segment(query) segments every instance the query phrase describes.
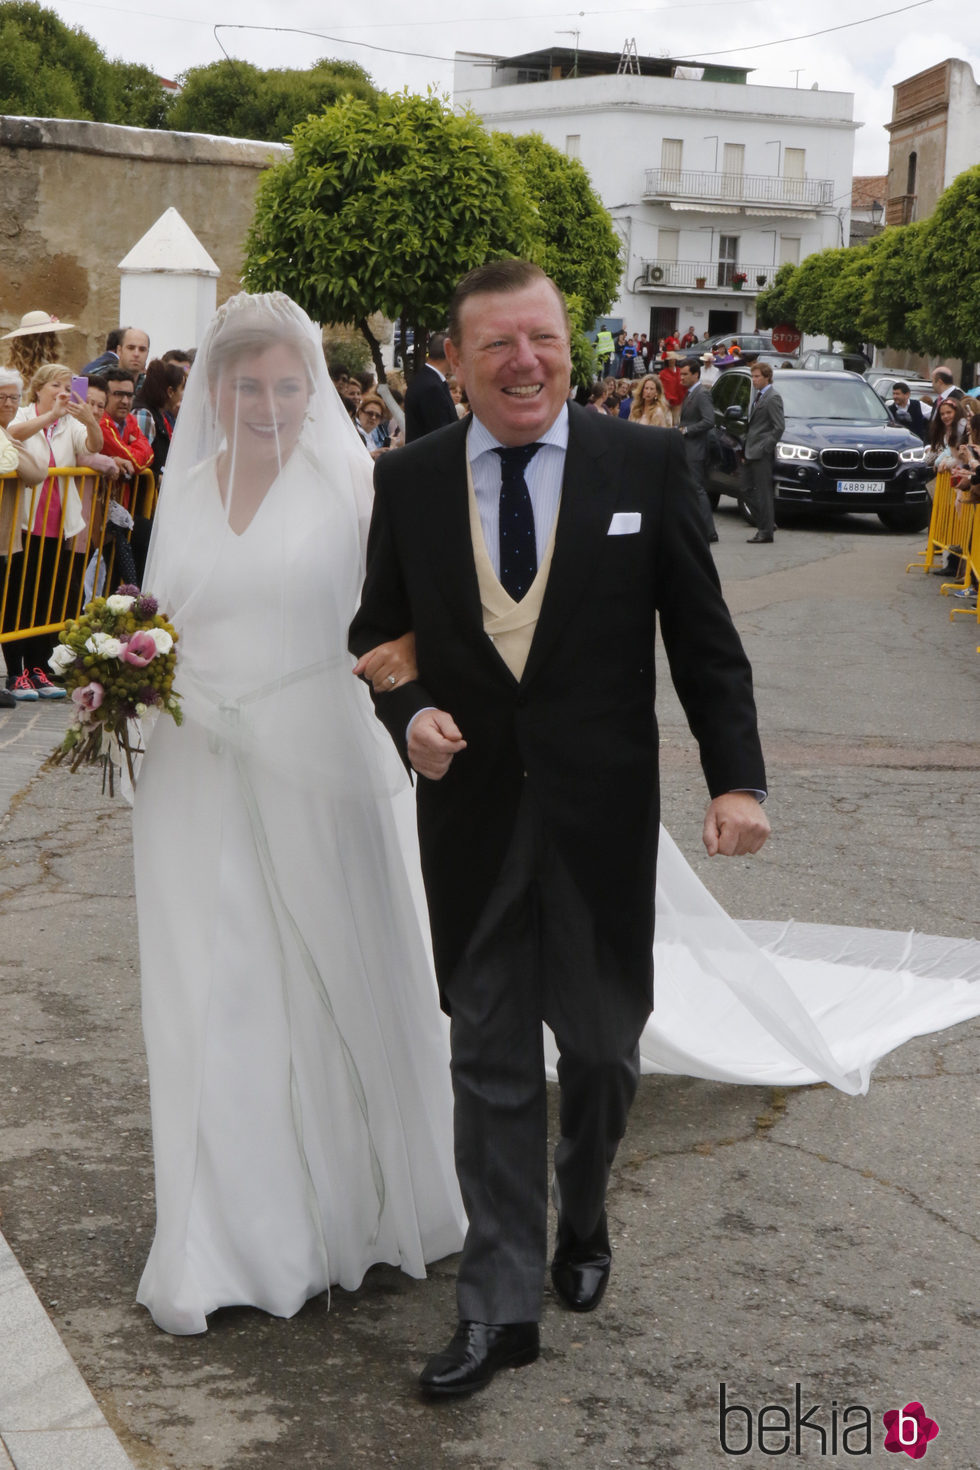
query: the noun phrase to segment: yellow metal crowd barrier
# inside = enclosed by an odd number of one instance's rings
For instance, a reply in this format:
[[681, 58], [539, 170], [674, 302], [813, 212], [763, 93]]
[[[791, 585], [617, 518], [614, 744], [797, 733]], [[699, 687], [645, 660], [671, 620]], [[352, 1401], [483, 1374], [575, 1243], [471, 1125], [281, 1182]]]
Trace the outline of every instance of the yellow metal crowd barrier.
[[[960, 577], [941, 584], [940, 590], [943, 595], [976, 587], [980, 582], [980, 505], [964, 502], [957, 504], [956, 490], [947, 471], [936, 477], [932, 511], [926, 546], [906, 568], [907, 572], [914, 570], [931, 571], [933, 567], [944, 568], [948, 558], [959, 558]], [[973, 617], [980, 623], [980, 606], [952, 608], [950, 612], [951, 621], [957, 616]]]
[[[78, 615], [86, 599], [86, 585], [92, 588], [112, 587], [116, 552], [115, 531], [110, 531], [108, 512], [111, 498], [121, 503], [135, 519], [151, 519], [157, 495], [153, 472], [145, 471], [130, 481], [110, 480], [85, 467], [55, 467], [41, 486], [27, 487], [14, 476], [0, 476], [0, 643], [58, 631], [65, 621]], [[64, 531], [72, 480], [78, 490], [85, 526], [76, 536], [66, 539]], [[36, 523], [48, 527], [56, 487], [60, 496], [57, 534], [33, 535]]]

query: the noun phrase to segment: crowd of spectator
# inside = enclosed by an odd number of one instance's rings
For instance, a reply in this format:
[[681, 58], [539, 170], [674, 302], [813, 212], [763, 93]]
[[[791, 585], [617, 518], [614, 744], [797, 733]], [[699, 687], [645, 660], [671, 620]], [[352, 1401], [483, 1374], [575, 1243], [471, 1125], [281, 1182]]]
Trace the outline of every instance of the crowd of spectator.
[[[137, 326], [121, 326], [107, 333], [104, 352], [82, 367], [76, 380], [62, 358], [62, 334], [73, 326], [43, 311], [30, 311], [5, 337], [9, 367], [0, 371], [0, 473], [17, 473], [25, 490], [22, 526], [0, 525], [0, 558], [9, 550], [27, 559], [28, 575], [39, 577], [42, 590], [60, 595], [65, 579], [79, 576], [75, 554], [54, 558], [59, 531], [67, 544], [79, 538], [92, 509], [70, 480], [62, 515], [60, 480], [49, 474], [51, 467], [74, 464], [95, 468], [112, 483], [109, 520], [128, 533], [116, 543], [134, 581], [141, 575], [149, 536], [149, 520], [133, 517], [132, 484], [142, 471], [151, 469], [158, 487], [164, 477], [170, 441], [194, 352], [173, 348], [151, 359], [149, 334]], [[586, 409], [651, 427], [678, 428], [685, 437], [707, 535], [716, 540], [701, 464], [713, 417], [708, 391], [722, 368], [741, 359], [737, 342], [718, 359], [690, 326], [681, 336], [671, 333], [655, 342], [644, 333], [599, 329], [595, 343], [596, 379], [574, 395]], [[425, 364], [407, 380], [400, 371], [389, 371], [383, 384], [372, 373], [329, 364], [330, 376], [360, 438], [374, 459], [468, 414], [464, 387], [454, 382], [446, 355], [446, 333], [431, 335]], [[980, 494], [980, 401], [964, 397], [947, 368], [933, 373], [934, 399], [919, 402], [904, 383], [895, 383], [889, 413], [924, 440], [937, 471], [950, 468], [965, 497]], [[0, 690], [0, 704], [64, 695], [43, 673], [50, 637], [7, 642], [7, 692]], [[17, 610], [9, 606], [4, 614], [6, 630]], [[38, 509], [28, 525], [31, 503]]]

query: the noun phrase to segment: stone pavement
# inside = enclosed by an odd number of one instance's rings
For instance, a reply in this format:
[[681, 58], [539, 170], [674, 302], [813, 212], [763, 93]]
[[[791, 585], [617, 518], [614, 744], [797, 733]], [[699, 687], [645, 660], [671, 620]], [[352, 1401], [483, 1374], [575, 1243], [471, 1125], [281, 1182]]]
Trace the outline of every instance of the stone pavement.
[[[131, 1470], [131, 1461], [124, 1452], [4, 1238], [0, 1234], [0, 1470]], [[67, 701], [38, 701], [0, 712], [0, 813], [6, 828], [10, 806], [36, 774], [38, 767], [60, 738], [71, 717]], [[4, 1193], [0, 1187], [0, 1212]]]
[[[19, 1322], [27, 1288], [11, 1258], [0, 1256], [0, 1430], [16, 1470], [114, 1470], [120, 1452], [139, 1470], [277, 1470], [396, 1466], [411, 1470], [605, 1470], [610, 1467], [698, 1470], [772, 1463], [758, 1445], [758, 1411], [768, 1403], [812, 1413], [785, 1457], [807, 1466], [890, 1465], [880, 1415], [918, 1399], [941, 1428], [924, 1462], [934, 1470], [980, 1468], [976, 1363], [978, 1138], [975, 1123], [980, 1034], [976, 1022], [912, 1042], [882, 1062], [867, 1098], [851, 1099], [826, 1088], [733, 1087], [682, 1078], [645, 1077], [616, 1167], [609, 1202], [616, 1263], [606, 1302], [592, 1318], [570, 1318], [548, 1298], [540, 1363], [500, 1378], [478, 1399], [432, 1408], [417, 1401], [412, 1381], [425, 1356], [448, 1335], [453, 1317], [453, 1260], [437, 1264], [422, 1284], [379, 1268], [357, 1293], [334, 1292], [285, 1322], [245, 1309], [217, 1313], [205, 1338], [167, 1338], [133, 1301], [154, 1221], [146, 1072], [141, 1049], [128, 809], [101, 796], [97, 776], [31, 775], [53, 732], [20, 721], [20, 709], [0, 718], [0, 778], [18, 794], [1, 833], [0, 1204], [7, 1239], [118, 1443], [101, 1458], [57, 1459], [56, 1426], [98, 1434], [63, 1363], [45, 1383], [22, 1369], [35, 1350]], [[712, 863], [697, 852], [704, 790], [682, 715], [665, 686], [661, 694], [666, 822], [700, 875], [730, 911], [748, 919], [796, 918], [975, 937], [978, 793], [976, 626], [948, 623], [937, 580], [903, 573], [922, 537], [886, 536], [870, 518], [796, 528], [768, 547], [746, 547], [744, 526], [722, 507], [717, 563], [754, 665], [769, 766], [774, 840], [753, 863]], [[18, 1373], [49, 1422], [45, 1460], [7, 1416]], [[720, 1386], [753, 1414], [753, 1449], [743, 1455], [745, 1412], [729, 1414], [727, 1451], [718, 1429]], [[866, 1407], [872, 1422], [872, 1454], [842, 1435]]]

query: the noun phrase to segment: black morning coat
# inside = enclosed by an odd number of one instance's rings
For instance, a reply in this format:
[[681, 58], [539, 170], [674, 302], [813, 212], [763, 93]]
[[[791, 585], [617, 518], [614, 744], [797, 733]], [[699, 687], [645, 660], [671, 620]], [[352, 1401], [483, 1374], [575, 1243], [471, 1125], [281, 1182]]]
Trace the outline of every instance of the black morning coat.
[[[432, 705], [450, 713], [468, 743], [440, 782], [418, 778], [418, 828], [438, 979], [445, 984], [466, 946], [503, 862], [525, 786], [623, 968], [624, 981], [650, 992], [659, 802], [654, 646], [657, 615], [675, 686], [695, 737], [710, 793], [766, 788], [749, 665], [723, 599], [688, 477], [683, 440], [677, 432], [623, 422], [569, 405], [569, 438], [553, 563], [523, 678], [515, 679], [484, 632], [469, 523], [464, 420], [378, 459], [363, 601], [351, 627], [350, 646], [356, 655], [411, 629], [416, 635], [419, 680], [375, 697], [376, 710], [407, 763], [405, 728], [415, 712]], [[637, 531], [609, 535], [614, 516], [640, 517]]]

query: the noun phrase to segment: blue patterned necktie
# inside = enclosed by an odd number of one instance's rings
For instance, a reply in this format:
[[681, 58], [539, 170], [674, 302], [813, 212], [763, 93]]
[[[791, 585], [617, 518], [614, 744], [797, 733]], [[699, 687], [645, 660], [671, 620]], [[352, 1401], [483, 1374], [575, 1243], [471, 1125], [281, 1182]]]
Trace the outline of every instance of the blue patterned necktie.
[[528, 445], [494, 449], [501, 460], [502, 470], [499, 511], [500, 582], [514, 601], [521, 601], [533, 583], [537, 570], [537, 554], [533, 509], [525, 477], [525, 468], [542, 445], [534, 443]]

